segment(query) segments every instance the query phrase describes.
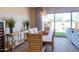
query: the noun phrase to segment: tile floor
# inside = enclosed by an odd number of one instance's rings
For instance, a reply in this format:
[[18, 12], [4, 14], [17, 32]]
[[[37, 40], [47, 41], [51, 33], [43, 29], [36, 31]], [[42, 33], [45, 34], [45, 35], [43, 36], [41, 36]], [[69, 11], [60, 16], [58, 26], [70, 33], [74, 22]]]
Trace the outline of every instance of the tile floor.
[[[54, 51], [52, 52], [78, 52], [79, 51], [69, 40], [65, 37], [55, 37], [54, 40]], [[14, 52], [26, 52], [27, 48], [27, 44], [28, 45], [26, 41], [25, 43], [24, 43], [18, 47], [16, 48]], [[50, 52], [51, 52], [50, 47], [51, 46], [47, 46], [48, 49], [45, 51]]]

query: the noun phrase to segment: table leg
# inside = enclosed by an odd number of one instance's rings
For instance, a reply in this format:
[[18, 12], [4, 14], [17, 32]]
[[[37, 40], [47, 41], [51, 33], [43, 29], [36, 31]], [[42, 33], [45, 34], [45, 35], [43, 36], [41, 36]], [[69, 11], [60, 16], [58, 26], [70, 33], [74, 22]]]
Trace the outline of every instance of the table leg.
[[13, 39], [14, 39], [12, 35], [12, 51], [14, 51], [14, 43]]
[[7, 37], [7, 51], [8, 49], [8, 35]]

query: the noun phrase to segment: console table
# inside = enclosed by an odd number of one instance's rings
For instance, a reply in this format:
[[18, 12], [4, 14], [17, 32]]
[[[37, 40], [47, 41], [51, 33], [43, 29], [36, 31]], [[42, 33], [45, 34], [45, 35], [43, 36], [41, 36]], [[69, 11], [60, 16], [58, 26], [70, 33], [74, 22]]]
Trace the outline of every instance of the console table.
[[[5, 35], [7, 38], [7, 50], [12, 49], [13, 52], [15, 48], [16, 47], [23, 43], [24, 41], [25, 43], [25, 33], [28, 31], [20, 31], [11, 33]], [[10, 43], [12, 44], [9, 44], [9, 42], [10, 40], [11, 42]]]

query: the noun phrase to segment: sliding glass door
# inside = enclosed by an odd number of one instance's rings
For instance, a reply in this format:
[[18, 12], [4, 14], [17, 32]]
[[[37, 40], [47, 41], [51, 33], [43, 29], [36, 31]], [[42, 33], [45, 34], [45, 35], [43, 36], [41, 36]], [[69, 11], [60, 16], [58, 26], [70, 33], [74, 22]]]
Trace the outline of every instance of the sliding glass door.
[[46, 27], [50, 27], [50, 30], [54, 30], [55, 28], [55, 35], [58, 36], [65, 36], [66, 30], [71, 27], [71, 13], [58, 13], [54, 14], [47, 14], [47, 15], [42, 17], [43, 28]]
[[47, 15], [42, 17], [42, 20], [43, 28], [46, 27], [50, 27], [51, 30], [54, 30], [55, 28], [55, 35], [58, 36], [65, 36], [66, 30], [69, 28], [74, 28], [78, 30], [79, 30], [79, 12], [71, 12], [73, 13], [69, 12], [71, 13], [59, 13], [51, 14], [47, 14]]
[[58, 36], [65, 36], [66, 30], [71, 27], [71, 14], [69, 13], [57, 13], [59, 14], [55, 14], [55, 32], [56, 30], [55, 35]]
[[72, 28], [74, 28], [78, 30], [79, 30], [79, 12], [73, 12], [72, 15]]

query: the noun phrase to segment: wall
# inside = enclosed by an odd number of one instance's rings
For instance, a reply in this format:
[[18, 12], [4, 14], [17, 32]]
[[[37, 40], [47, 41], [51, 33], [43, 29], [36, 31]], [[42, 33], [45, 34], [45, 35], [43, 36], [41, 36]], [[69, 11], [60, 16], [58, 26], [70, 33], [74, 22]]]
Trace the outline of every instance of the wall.
[[35, 8], [30, 8], [30, 26], [31, 28], [35, 27], [35, 16], [36, 18], [35, 13]]
[[30, 23], [31, 25], [29, 26], [33, 27], [37, 27], [39, 29], [37, 30], [42, 30], [42, 21], [41, 17], [40, 12], [42, 9], [43, 8], [37, 7], [35, 8], [30, 8], [30, 17], [31, 15]]
[[[29, 20], [29, 8], [21, 7], [0, 7], [0, 20], [1, 20], [6, 17], [12, 17], [10, 16], [14, 17], [15, 21], [16, 21], [16, 25], [14, 29], [14, 31], [20, 31], [23, 26], [24, 25], [22, 25], [24, 20]], [[9, 32], [9, 29], [6, 29], [6, 32]]]

